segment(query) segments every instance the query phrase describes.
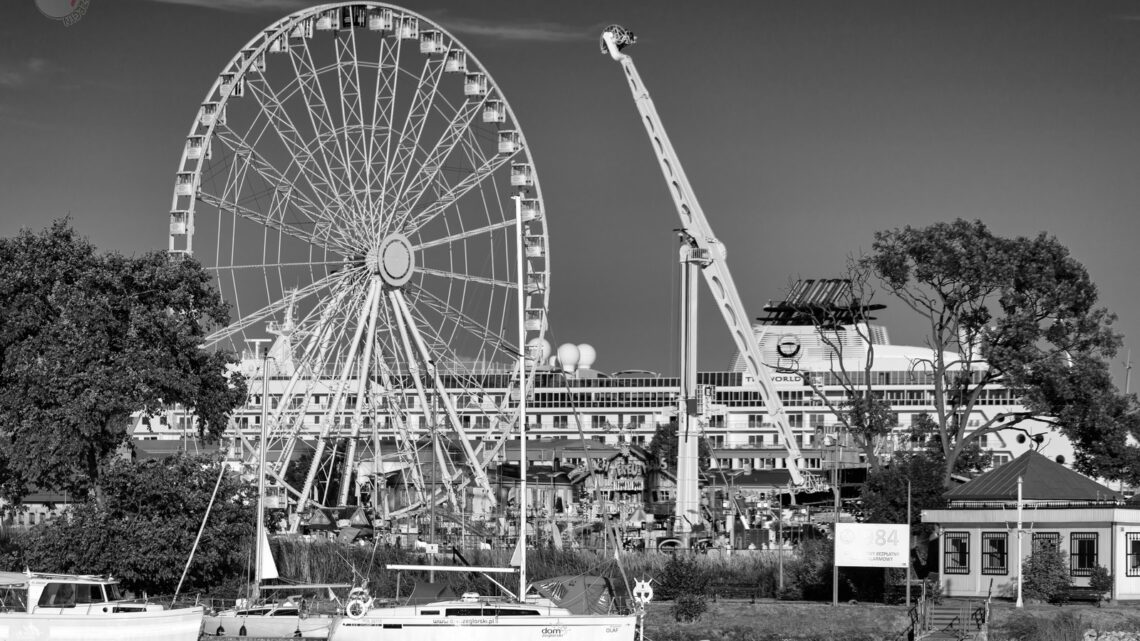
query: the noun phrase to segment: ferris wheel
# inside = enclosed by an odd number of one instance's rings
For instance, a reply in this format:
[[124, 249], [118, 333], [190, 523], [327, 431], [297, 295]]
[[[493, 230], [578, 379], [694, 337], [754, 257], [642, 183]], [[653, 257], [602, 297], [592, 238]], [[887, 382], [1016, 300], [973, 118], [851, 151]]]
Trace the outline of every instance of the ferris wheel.
[[[437, 464], [452, 501], [456, 487], [473, 482], [491, 494], [485, 471], [518, 420], [510, 389], [519, 383], [515, 370], [526, 345], [541, 345], [546, 328], [549, 275], [548, 239], [540, 187], [526, 140], [504, 95], [473, 54], [439, 25], [411, 11], [379, 2], [346, 2], [316, 6], [290, 15], [265, 28], [230, 60], [209, 90], [190, 129], [175, 180], [168, 249], [174, 259], [199, 259], [214, 275], [222, 297], [232, 304], [234, 322], [211, 333], [206, 345], [241, 352], [249, 341], [273, 335], [278, 339], [264, 375], [273, 374], [276, 400], [267, 420], [282, 456], [274, 473], [282, 483], [291, 457], [301, 447], [313, 448], [304, 483], [290, 487], [302, 511], [329, 470], [330, 442], [347, 441], [338, 505], [344, 505], [358, 442], [379, 451], [373, 430], [395, 439], [396, 446], [374, 453], [374, 465], [410, 470], [423, 504], [430, 499], [415, 471], [425, 456]], [[462, 453], [458, 464], [423, 447], [427, 439], [446, 438], [450, 446], [433, 450]], [[525, 290], [519, 302], [517, 263], [525, 269]], [[520, 337], [516, 309], [525, 308], [525, 330]], [[250, 381], [252, 398], [259, 399], [256, 379]], [[524, 220], [520, 243], [515, 214]]]

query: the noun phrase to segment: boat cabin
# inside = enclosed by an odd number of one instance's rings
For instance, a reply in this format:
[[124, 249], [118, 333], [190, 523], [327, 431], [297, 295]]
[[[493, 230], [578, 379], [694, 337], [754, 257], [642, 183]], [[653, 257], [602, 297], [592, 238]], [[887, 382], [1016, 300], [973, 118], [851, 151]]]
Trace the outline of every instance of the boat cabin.
[[0, 612], [23, 612], [31, 614], [56, 614], [67, 613], [108, 614], [130, 611], [162, 610], [161, 605], [126, 602], [117, 580], [106, 576], [0, 572]]

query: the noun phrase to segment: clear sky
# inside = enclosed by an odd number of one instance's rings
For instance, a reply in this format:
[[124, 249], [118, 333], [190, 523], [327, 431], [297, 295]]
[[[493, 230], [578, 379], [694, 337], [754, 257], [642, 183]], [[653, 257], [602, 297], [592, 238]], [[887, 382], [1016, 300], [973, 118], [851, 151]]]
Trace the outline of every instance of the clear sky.
[[[543, 2], [515, 0], [442, 0], [404, 5], [439, 22], [475, 53], [509, 100], [527, 137], [543, 185], [552, 253], [551, 342], [589, 342], [598, 349], [598, 370], [637, 368], [676, 373], [677, 218], [618, 65], [598, 52], [597, 36], [606, 24], [621, 23], [640, 36], [633, 55], [713, 228], [728, 248], [729, 265], [751, 316], [759, 315], [764, 302], [782, 297], [792, 279], [840, 276], [847, 256], [869, 249], [875, 230], [976, 217], [1002, 235], [1055, 234], [1089, 270], [1128, 344], [1140, 348], [1140, 250], [1136, 207], [1140, 196], [1140, 2], [756, 0], [701, 2], [672, 0]], [[68, 215], [98, 246], [130, 253], [165, 247], [171, 190], [185, 136], [214, 77], [245, 42], [270, 22], [307, 3], [284, 0], [92, 0], [85, 16], [71, 27], [45, 17], [31, 0], [9, 0], [0, 5], [0, 237]], [[726, 369], [734, 348], [714, 309], [703, 314], [701, 369]], [[897, 304], [884, 315], [896, 343], [917, 343], [923, 327]], [[1123, 353], [1114, 367], [1123, 385]]]

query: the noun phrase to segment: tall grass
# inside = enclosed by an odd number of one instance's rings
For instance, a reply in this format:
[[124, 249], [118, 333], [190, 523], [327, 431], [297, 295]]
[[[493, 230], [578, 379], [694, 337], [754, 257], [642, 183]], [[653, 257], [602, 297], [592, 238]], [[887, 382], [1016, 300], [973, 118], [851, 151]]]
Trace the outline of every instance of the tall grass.
[[[370, 590], [375, 597], [392, 598], [407, 595], [415, 583], [426, 580], [426, 572], [404, 572], [397, 585], [397, 575], [385, 567], [390, 564], [462, 564], [456, 555], [442, 553], [433, 561], [404, 548], [347, 545], [333, 540], [290, 538], [279, 538], [272, 542], [276, 564], [280, 575], [286, 580], [301, 583], [343, 583], [359, 585], [367, 579]], [[661, 579], [670, 555], [650, 552], [622, 552], [619, 563], [611, 551], [531, 549], [527, 554], [527, 573], [533, 579], [589, 574], [609, 577], [620, 590], [625, 580]], [[774, 597], [777, 583], [777, 559], [771, 552], [726, 556], [698, 554], [693, 556], [695, 568], [708, 578], [710, 593], [724, 593], [729, 588], [747, 587], [749, 592], [759, 597]], [[436, 573], [436, 582], [446, 583], [456, 594], [476, 590], [482, 594], [497, 594], [502, 591], [485, 577], [464, 573], [442, 573]], [[508, 566], [512, 550], [463, 550], [462, 558], [472, 566], [503, 567]], [[788, 577], [795, 559], [789, 556], [785, 564]], [[499, 579], [512, 591], [517, 587], [507, 579]]]

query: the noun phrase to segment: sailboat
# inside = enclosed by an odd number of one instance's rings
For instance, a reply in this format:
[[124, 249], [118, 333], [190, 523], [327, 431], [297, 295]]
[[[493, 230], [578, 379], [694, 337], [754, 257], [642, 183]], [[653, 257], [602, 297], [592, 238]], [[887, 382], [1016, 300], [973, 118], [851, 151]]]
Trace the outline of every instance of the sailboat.
[[[372, 600], [365, 594], [355, 591], [346, 608], [346, 616], [336, 622], [331, 637], [338, 641], [451, 641], [459, 636], [465, 641], [532, 641], [536, 639], [558, 639], [562, 641], [633, 641], [637, 631], [639, 615], [610, 613], [608, 598], [590, 598], [599, 594], [588, 577], [565, 577], [530, 586], [526, 574], [527, 495], [526, 482], [526, 357], [521, 353], [518, 364], [520, 451], [519, 533], [514, 562], [518, 564], [519, 588], [513, 598], [490, 597], [467, 592], [457, 599], [442, 600], [424, 604], [372, 607]], [[422, 570], [486, 573], [516, 573], [514, 568], [457, 566], [389, 565], [390, 570]], [[525, 276], [525, 264], [520, 250], [517, 263], [520, 351], [525, 351], [523, 295]], [[516, 231], [520, 248], [524, 240], [520, 198], [516, 196]], [[580, 607], [568, 607], [566, 600], [555, 606], [555, 596], [566, 596], [567, 592], [573, 592]]]
[[[203, 619], [202, 630], [205, 635], [257, 638], [274, 638], [295, 637], [329, 639], [336, 612], [310, 612], [312, 600], [306, 601], [301, 591], [328, 590], [331, 600], [333, 588], [349, 588], [349, 585], [268, 585], [261, 582], [279, 577], [269, 544], [265, 521], [266, 473], [266, 452], [268, 433], [268, 420], [269, 356], [262, 359], [263, 394], [258, 476], [258, 506], [256, 531], [254, 603], [240, 603], [234, 608], [207, 612]], [[283, 597], [272, 599], [260, 599], [261, 592], [287, 590]]]

